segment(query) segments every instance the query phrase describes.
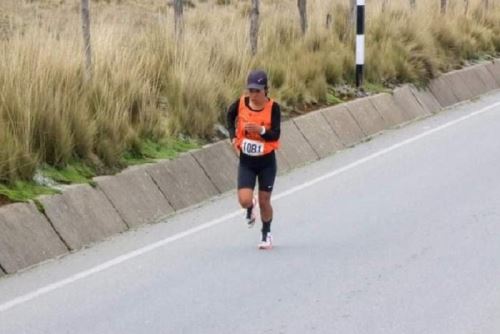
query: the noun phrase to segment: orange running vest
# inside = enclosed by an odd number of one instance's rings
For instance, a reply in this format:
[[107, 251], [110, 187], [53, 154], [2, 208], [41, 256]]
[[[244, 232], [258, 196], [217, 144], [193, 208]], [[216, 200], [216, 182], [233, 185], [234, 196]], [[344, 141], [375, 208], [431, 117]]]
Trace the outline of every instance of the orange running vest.
[[236, 144], [240, 151], [251, 156], [259, 156], [271, 153], [274, 150], [279, 148], [279, 141], [265, 141], [260, 134], [248, 134], [244, 129], [244, 125], [249, 122], [253, 122], [265, 127], [266, 131], [271, 129], [272, 110], [273, 100], [270, 99], [265, 105], [263, 110], [256, 112], [247, 107], [245, 103], [245, 96], [242, 96], [239, 103], [237, 124], [236, 131]]

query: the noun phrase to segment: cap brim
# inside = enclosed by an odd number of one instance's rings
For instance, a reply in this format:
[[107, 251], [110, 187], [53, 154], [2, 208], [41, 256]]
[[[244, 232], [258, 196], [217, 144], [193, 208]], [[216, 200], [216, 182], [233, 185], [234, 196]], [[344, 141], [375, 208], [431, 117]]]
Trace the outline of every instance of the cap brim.
[[256, 89], [261, 90], [265, 89], [265, 85], [253, 84], [248, 84], [247, 87], [247, 89]]

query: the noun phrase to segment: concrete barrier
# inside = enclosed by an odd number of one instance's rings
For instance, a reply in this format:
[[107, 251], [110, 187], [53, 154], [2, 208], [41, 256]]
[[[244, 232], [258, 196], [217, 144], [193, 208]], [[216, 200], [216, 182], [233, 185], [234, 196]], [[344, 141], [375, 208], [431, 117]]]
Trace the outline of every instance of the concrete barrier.
[[369, 100], [365, 98], [364, 99], [360, 99], [349, 102], [345, 105], [362, 130], [366, 136], [370, 136], [375, 134], [383, 130], [386, 126], [386, 125], [384, 120], [377, 110]]
[[61, 195], [45, 196], [40, 197], [40, 201], [44, 208], [46, 215], [56, 230], [71, 250], [79, 249], [91, 243], [102, 240], [115, 234], [125, 231], [128, 227], [123, 221], [116, 210], [101, 191], [93, 189], [88, 185], [74, 185], [65, 189]]
[[440, 104], [436, 99], [432, 93], [426, 88], [418, 88], [412, 85], [410, 85], [410, 89], [412, 93], [420, 104], [424, 107], [423, 108], [431, 113], [436, 113], [440, 111], [442, 109]]
[[0, 265], [8, 273], [13, 273], [48, 259], [53, 258], [68, 252], [68, 250], [44, 216], [39, 212], [33, 203], [19, 203], [6, 206], [0, 208]]
[[147, 167], [147, 170], [164, 195], [175, 210], [179, 210], [197, 204], [214, 196], [219, 193], [214, 185], [210, 180], [198, 163], [190, 153], [186, 153], [173, 160], [166, 161]]
[[487, 92], [489, 92], [498, 88], [500, 88], [500, 86], [497, 86], [497, 83], [491, 72], [487, 69], [486, 64], [482, 64], [476, 67], [476, 71], [478, 75], [481, 79], [487, 88]]
[[282, 167], [280, 168], [282, 171], [298, 167], [312, 161], [318, 160], [320, 158], [299, 130], [293, 120], [288, 120], [290, 121], [283, 122], [281, 126], [280, 146], [278, 158], [278, 162]]
[[485, 83], [483, 82], [478, 74], [477, 65], [472, 67], [464, 69], [458, 72], [458, 74], [472, 94], [472, 97], [477, 97], [487, 92], [488, 90]]
[[398, 125], [406, 122], [410, 120], [409, 116], [401, 111], [403, 110], [397, 106], [392, 96], [388, 94], [382, 93], [368, 98], [369, 100], [379, 113], [385, 121], [390, 127]]
[[460, 75], [460, 71], [455, 71], [453, 72], [444, 74], [443, 77], [448, 84], [454, 95], [458, 98], [459, 102], [462, 102], [473, 98], [473, 94], [467, 86]]
[[278, 169], [277, 174], [279, 175], [283, 174], [288, 171], [292, 169], [292, 168], [289, 163], [286, 159], [282, 151], [281, 150], [277, 150], [276, 152], [277, 166]]
[[220, 193], [222, 193], [236, 188], [237, 184], [237, 173], [238, 159], [229, 140], [224, 140], [192, 152], [193, 157], [196, 159], [210, 179]]
[[409, 119], [415, 119], [427, 116], [432, 113], [428, 110], [424, 109], [424, 106], [421, 105], [411, 91], [410, 86], [408, 85], [404, 85], [395, 89], [393, 95], [395, 102], [402, 110], [402, 111], [408, 115]]
[[496, 82], [496, 87], [499, 88], [500, 88], [500, 59], [499, 61], [498, 59], [493, 62], [487, 64], [486, 66], [487, 70], [491, 73]]
[[447, 82], [444, 77], [439, 77], [431, 80], [428, 86], [430, 91], [443, 108], [451, 106], [459, 102], [459, 99], [455, 95]]
[[343, 144], [334, 132], [322, 114], [317, 112], [313, 112], [306, 115], [295, 118], [294, 121], [300, 131], [311, 145], [315, 152], [320, 158], [324, 158], [343, 148]]
[[134, 227], [153, 222], [173, 212], [174, 210], [163, 195], [146, 170], [145, 166], [131, 168], [115, 176], [105, 176], [94, 178], [98, 188], [103, 192], [118, 212], [121, 217], [128, 227]]
[[349, 147], [361, 142], [365, 135], [344, 104], [332, 107], [327, 108], [320, 111], [339, 138], [344, 145], [344, 146]]

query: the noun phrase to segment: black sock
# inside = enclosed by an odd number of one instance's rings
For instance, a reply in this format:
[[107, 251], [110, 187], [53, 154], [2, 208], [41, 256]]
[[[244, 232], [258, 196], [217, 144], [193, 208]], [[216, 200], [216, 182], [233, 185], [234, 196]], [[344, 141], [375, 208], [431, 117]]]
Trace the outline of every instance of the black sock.
[[247, 207], [247, 212], [246, 216], [248, 220], [249, 219], [251, 218], [252, 208], [253, 210], [253, 205], [248, 208]]
[[262, 231], [261, 229], [262, 235], [262, 241], [266, 241], [267, 240], [267, 236], [271, 231], [271, 225], [272, 219], [267, 222], [263, 221], [262, 222]]

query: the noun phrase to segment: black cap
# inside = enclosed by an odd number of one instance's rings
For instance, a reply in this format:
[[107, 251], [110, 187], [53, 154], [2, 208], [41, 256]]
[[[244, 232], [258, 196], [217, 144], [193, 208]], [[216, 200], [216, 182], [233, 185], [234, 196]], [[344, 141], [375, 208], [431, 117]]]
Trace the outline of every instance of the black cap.
[[247, 81], [247, 89], [257, 89], [262, 90], [266, 88], [267, 88], [268, 82], [267, 75], [264, 71], [260, 70], [252, 70], [248, 76]]

